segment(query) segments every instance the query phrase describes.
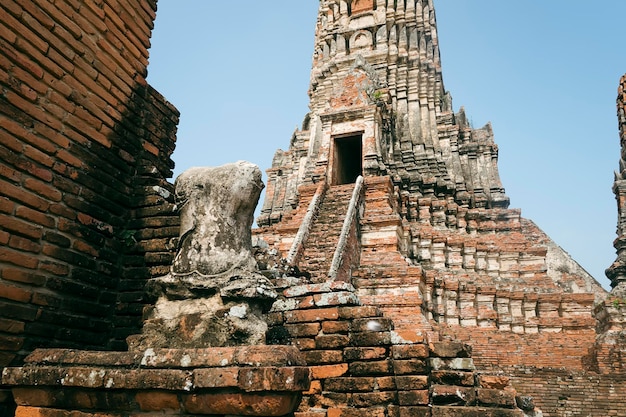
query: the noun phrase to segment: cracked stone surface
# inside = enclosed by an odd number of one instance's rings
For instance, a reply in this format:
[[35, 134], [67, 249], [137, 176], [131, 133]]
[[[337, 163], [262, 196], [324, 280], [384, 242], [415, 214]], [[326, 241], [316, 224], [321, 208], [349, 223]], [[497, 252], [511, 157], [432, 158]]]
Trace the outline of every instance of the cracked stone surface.
[[130, 350], [160, 347], [183, 348], [264, 344], [267, 325], [262, 317], [263, 312], [268, 310], [277, 296], [270, 281], [258, 271], [256, 262], [252, 254], [251, 231], [254, 211], [263, 187], [260, 169], [252, 163], [240, 161], [218, 167], [208, 168], [191, 168], [176, 179], [176, 195], [181, 217], [181, 227], [177, 254], [169, 274], [149, 281], [146, 292], [154, 304], [147, 312], [142, 334], [128, 338]]

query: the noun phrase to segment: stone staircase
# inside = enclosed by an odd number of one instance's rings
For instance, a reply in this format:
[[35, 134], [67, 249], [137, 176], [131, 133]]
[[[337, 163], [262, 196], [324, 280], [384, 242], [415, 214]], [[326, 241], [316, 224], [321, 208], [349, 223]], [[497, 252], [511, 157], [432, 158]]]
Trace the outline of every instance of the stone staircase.
[[322, 203], [317, 217], [314, 221], [307, 241], [305, 245], [305, 249], [298, 266], [301, 271], [310, 273], [312, 283], [322, 283], [328, 279], [327, 275], [330, 268], [350, 201], [355, 185], [350, 184], [330, 186]]

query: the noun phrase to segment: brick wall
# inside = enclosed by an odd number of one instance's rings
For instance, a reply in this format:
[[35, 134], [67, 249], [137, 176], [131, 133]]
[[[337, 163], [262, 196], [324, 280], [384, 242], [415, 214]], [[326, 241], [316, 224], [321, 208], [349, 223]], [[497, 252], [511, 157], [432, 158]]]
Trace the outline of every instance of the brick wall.
[[0, 367], [20, 362], [26, 353], [39, 346], [59, 346], [103, 349], [122, 347], [125, 336], [137, 330], [140, 320], [143, 281], [152, 273], [160, 272], [172, 257], [163, 243], [177, 234], [176, 221], [171, 219], [171, 186], [164, 179], [171, 177], [173, 164], [170, 158], [174, 146], [178, 112], [145, 82], [149, 42], [156, 10], [156, 0], [99, 0], [84, 2], [73, 0], [5, 0], [0, 5], [0, 185]]
[[532, 395], [536, 404], [543, 412], [546, 417], [584, 416], [589, 417], [624, 416], [623, 402], [626, 395], [626, 374], [598, 374], [560, 369], [544, 369], [528, 368], [523, 370], [511, 371], [512, 383], [517, 390], [527, 395]]

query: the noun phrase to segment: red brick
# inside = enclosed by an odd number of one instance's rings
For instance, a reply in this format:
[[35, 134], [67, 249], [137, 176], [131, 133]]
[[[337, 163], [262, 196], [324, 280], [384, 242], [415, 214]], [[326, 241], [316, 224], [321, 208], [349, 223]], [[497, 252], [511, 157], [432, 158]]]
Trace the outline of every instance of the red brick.
[[315, 337], [316, 349], [333, 349], [342, 348], [348, 345], [350, 341], [347, 335], [320, 335]]
[[194, 385], [200, 388], [217, 388], [234, 387], [238, 386], [239, 368], [228, 367], [226, 368], [218, 368], [198, 369], [194, 371]]
[[324, 379], [333, 377], [337, 377], [345, 375], [348, 370], [348, 364], [337, 364], [333, 365], [329, 365], [311, 366], [311, 379]]
[[336, 320], [339, 315], [337, 306], [332, 308], [289, 311], [284, 313], [286, 323], [309, 322], [316, 322], [326, 320]]
[[326, 334], [347, 334], [349, 330], [349, 321], [323, 321], [322, 324], [322, 331]]
[[344, 349], [344, 357], [346, 361], [370, 360], [375, 359], [381, 359], [387, 357], [387, 349], [383, 347], [349, 347]]
[[7, 182], [0, 179], [0, 193], [5, 196], [13, 199], [26, 205], [41, 211], [46, 211], [50, 205], [47, 201], [36, 195], [22, 188]]
[[343, 356], [342, 351], [338, 350], [315, 350], [311, 351], [306, 351], [302, 352], [302, 355], [308, 365], [315, 365], [324, 364], [339, 363], [343, 362]]
[[0, 197], [0, 212], [3, 213], [12, 214], [14, 210], [15, 205], [12, 201], [5, 197]]
[[449, 370], [443, 370], [441, 371], [432, 371], [430, 375], [431, 382], [435, 384], [448, 385], [474, 386], [474, 373], [470, 372], [455, 371]]
[[7, 245], [11, 237], [11, 235], [7, 232], [0, 230], [0, 245]]
[[395, 377], [395, 382], [398, 390], [403, 390], [407, 391], [427, 389], [429, 384], [428, 377], [427, 375], [419, 375], [401, 376], [399, 375]]
[[4, 266], [0, 273], [3, 279], [5, 280], [40, 286], [44, 284], [46, 280], [45, 276], [35, 273], [31, 271], [26, 271], [12, 268]]
[[38, 226], [34, 226], [22, 220], [12, 217], [6, 215], [0, 214], [0, 226], [9, 231], [34, 239], [40, 239], [43, 234], [43, 229]]
[[424, 374], [427, 370], [427, 366], [425, 360], [412, 359], [410, 360], [393, 360], [393, 367], [395, 374], [399, 375], [418, 374]]
[[477, 404], [485, 406], [492, 406], [508, 408], [513, 408], [516, 406], [515, 395], [513, 392], [496, 389], [479, 388], [476, 390], [477, 396]]
[[391, 347], [392, 354], [394, 359], [411, 359], [415, 358], [419, 359], [428, 358], [429, 354], [429, 350], [427, 345], [421, 344], [414, 344], [412, 345], [395, 345]]
[[323, 383], [323, 387], [325, 391], [346, 392], [364, 392], [373, 391], [375, 387], [376, 379], [368, 376], [369, 377], [350, 377], [328, 378]]
[[27, 220], [42, 226], [50, 228], [54, 227], [55, 223], [55, 219], [52, 217], [39, 211], [35, 210], [29, 208], [24, 206], [21, 206], [17, 208], [15, 213], [17, 217]]
[[32, 291], [15, 286], [0, 282], [0, 298], [8, 299], [10, 300], [22, 302], [30, 302], [32, 295]]
[[26, 252], [38, 253], [42, 249], [40, 244], [29, 239], [23, 238], [15, 235], [10, 238], [8, 245], [9, 247]]
[[284, 326], [289, 333], [292, 337], [299, 337], [316, 336], [319, 332], [321, 327], [320, 323], [301, 323], [297, 324], [288, 324]]
[[164, 412], [167, 410], [181, 410], [181, 405], [178, 396], [176, 393], [157, 391], [142, 391], [144, 392], [139, 392], [135, 395], [135, 399], [142, 411], [149, 411]]
[[400, 391], [398, 393], [398, 404], [406, 406], [407, 405], [428, 405], [430, 401], [429, 396], [429, 389], [422, 389], [424, 390]]
[[356, 307], [339, 307], [339, 317], [343, 319], [353, 319], [362, 318], [377, 317], [381, 316], [380, 308], [373, 306], [360, 306]]
[[349, 368], [351, 375], [356, 376], [383, 375], [391, 373], [392, 369], [390, 360], [384, 360], [380, 361], [356, 362], [349, 363]]
[[61, 201], [62, 195], [60, 191], [54, 188], [49, 185], [37, 180], [28, 178], [24, 182], [24, 186], [28, 189], [38, 193], [38, 194], [47, 198], [50, 200], [57, 202]]
[[4, 262], [15, 265], [30, 269], [35, 269], [38, 264], [38, 259], [30, 255], [24, 254], [20, 252], [4, 247], [0, 247], [0, 259], [3, 259]]
[[386, 391], [384, 392], [377, 392], [357, 393], [353, 393], [349, 402], [349, 405], [353, 407], [358, 407], [360, 408], [392, 403], [396, 401], [396, 392]]

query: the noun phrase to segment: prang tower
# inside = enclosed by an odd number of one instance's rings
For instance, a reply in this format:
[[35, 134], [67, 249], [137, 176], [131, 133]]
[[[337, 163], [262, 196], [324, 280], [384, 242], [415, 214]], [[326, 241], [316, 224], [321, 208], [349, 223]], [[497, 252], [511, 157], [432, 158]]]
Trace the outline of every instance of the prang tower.
[[[435, 335], [445, 331], [453, 338], [472, 341], [477, 352], [492, 350], [499, 339], [505, 350], [511, 334], [540, 333], [549, 329], [565, 334], [569, 321], [552, 320], [548, 317], [567, 317], [571, 308], [590, 311], [593, 303], [607, 294], [598, 283], [532, 222], [521, 217], [520, 210], [511, 209], [498, 173], [498, 151], [490, 124], [480, 128], [471, 127], [463, 109], [454, 113], [451, 94], [444, 88], [433, 0], [320, 0], [309, 93], [311, 105], [300, 130], [295, 130], [287, 151], [278, 150], [269, 171], [266, 198], [257, 222], [261, 228], [255, 232], [280, 253], [286, 264], [302, 272], [312, 284], [338, 280], [352, 284], [361, 302], [381, 308], [394, 321], [396, 328], [417, 328]], [[542, 340], [513, 354], [523, 358], [542, 347]], [[594, 320], [588, 315], [584, 324], [592, 339]], [[475, 329], [494, 331], [498, 336], [478, 337]], [[576, 301], [563, 301], [573, 295]]]
[[310, 113], [306, 116], [301, 130], [295, 132], [288, 152], [278, 151], [269, 172], [268, 197], [258, 223], [266, 226], [278, 221], [297, 204], [297, 187], [304, 184], [326, 180], [331, 186], [355, 181], [356, 175], [372, 176], [389, 175], [393, 181], [412, 201], [425, 196], [446, 199], [471, 208], [507, 207], [509, 202], [502, 187], [497, 168], [497, 150], [490, 125], [477, 129], [470, 127], [462, 109], [457, 115], [452, 112], [451, 96], [445, 89], [442, 77], [435, 16], [431, 0], [400, 2], [381, 0], [321, 0], [317, 24], [310, 90]]

